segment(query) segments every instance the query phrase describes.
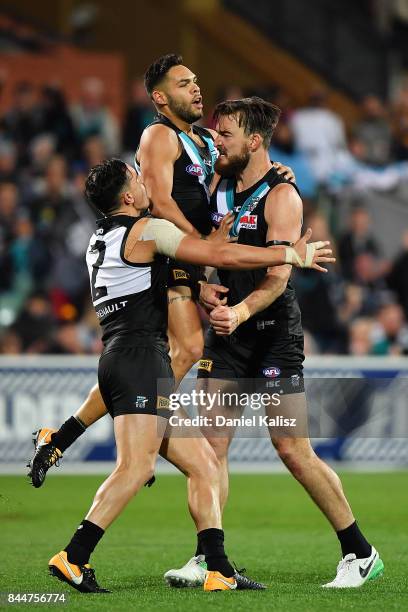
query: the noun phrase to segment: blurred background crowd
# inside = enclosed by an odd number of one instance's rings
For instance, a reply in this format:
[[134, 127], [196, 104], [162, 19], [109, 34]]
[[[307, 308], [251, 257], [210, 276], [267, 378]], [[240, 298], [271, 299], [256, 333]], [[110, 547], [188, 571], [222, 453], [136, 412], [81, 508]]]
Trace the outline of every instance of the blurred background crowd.
[[[347, 126], [341, 114], [329, 107], [326, 89], [314, 87], [301, 107], [281, 85], [239, 87], [227, 81], [217, 100], [257, 94], [277, 104], [283, 111], [270, 151], [271, 158], [293, 168], [304, 200], [306, 225], [312, 227], [314, 240], [331, 238], [338, 261], [325, 276], [313, 271], [294, 273], [294, 280], [302, 312], [307, 354], [399, 355], [408, 353], [408, 82], [402, 78], [388, 97], [367, 91], [358, 98], [358, 118]], [[14, 81], [11, 96], [0, 115], [0, 354], [92, 354], [101, 351], [99, 327], [90, 301], [88, 275], [83, 257], [96, 219], [83, 197], [84, 180], [91, 166], [115, 154], [131, 163], [143, 128], [155, 117], [141, 78], [129, 82], [127, 100], [120, 117], [110, 106], [106, 83], [92, 73], [80, 80], [77, 98], [69, 101], [63, 86], [56, 81], [33, 82], [29, 79]], [[10, 30], [10, 20], [0, 19], [0, 42], [4, 41], [4, 31], [13, 32], [12, 43], [32, 52], [42, 51], [54, 42], [16, 21]], [[0, 61], [0, 102], [10, 76], [6, 61]], [[209, 107], [203, 125], [213, 126]], [[392, 228], [398, 229], [392, 239]]]

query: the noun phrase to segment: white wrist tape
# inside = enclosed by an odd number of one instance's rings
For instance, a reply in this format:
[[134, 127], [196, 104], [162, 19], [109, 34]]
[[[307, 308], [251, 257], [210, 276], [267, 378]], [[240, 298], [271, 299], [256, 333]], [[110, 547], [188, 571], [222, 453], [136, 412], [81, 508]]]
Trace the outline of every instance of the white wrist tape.
[[169, 257], [174, 258], [178, 247], [181, 241], [186, 235], [172, 223], [164, 219], [149, 219], [146, 224], [140, 236], [140, 240], [146, 241], [151, 240], [155, 241], [157, 249], [159, 253]]
[[237, 316], [237, 326], [249, 319], [251, 315], [249, 310], [248, 307], [245, 302], [242, 302], [238, 304], [230, 308], [232, 309]]
[[313, 264], [313, 261], [316, 250], [321, 248], [324, 246], [324, 242], [320, 241], [309, 243], [306, 244], [306, 252], [305, 261], [301, 258], [293, 247], [288, 247], [284, 250], [286, 251], [285, 258], [285, 262], [296, 266], [300, 268], [311, 268]]

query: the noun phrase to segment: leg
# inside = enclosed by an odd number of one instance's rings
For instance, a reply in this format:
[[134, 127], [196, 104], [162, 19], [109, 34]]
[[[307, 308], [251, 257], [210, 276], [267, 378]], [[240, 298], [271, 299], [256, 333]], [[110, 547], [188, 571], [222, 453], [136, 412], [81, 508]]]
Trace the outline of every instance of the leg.
[[99, 389], [99, 385], [95, 385], [89, 393], [86, 399], [75, 414], [65, 421], [57, 431], [44, 427], [35, 432], [33, 440], [34, 444], [34, 454], [28, 465], [30, 470], [28, 475], [32, 482], [33, 486], [37, 488], [41, 486], [45, 480], [46, 474], [49, 468], [58, 463], [64, 452], [85, 432], [87, 427], [91, 425], [103, 416], [107, 414], [107, 410]]
[[87, 515], [64, 550], [54, 556], [49, 563], [50, 573], [82, 592], [104, 592], [96, 582], [94, 572], [88, 565], [90, 556], [107, 528], [115, 519], [148, 478], [152, 476], [162, 437], [158, 430], [163, 419], [150, 414], [126, 414], [115, 417], [114, 430], [118, 453], [116, 468], [98, 490], [91, 508]]
[[[242, 415], [242, 410], [234, 406], [227, 407], [223, 406], [215, 405], [209, 411], [207, 405], [200, 406], [200, 416], [209, 416], [212, 420], [211, 425], [207, 427], [202, 427], [202, 432], [214, 451], [218, 462], [218, 474], [220, 490], [219, 489], [221, 513], [223, 513], [228, 498], [229, 490], [228, 455], [228, 451], [236, 429], [229, 427], [217, 426], [215, 420], [218, 415], [233, 418], [237, 418]], [[223, 394], [239, 392], [239, 386], [236, 382], [211, 378], [201, 378], [197, 380], [197, 391], [203, 390], [207, 394], [215, 395], [219, 392]]]
[[204, 343], [201, 320], [195, 303], [193, 300], [190, 287], [181, 286], [168, 289], [168, 318], [169, 326], [168, 331], [170, 347], [170, 353], [172, 361], [172, 367], [174, 374], [177, 388], [181, 381], [194, 364], [201, 358], [203, 350]]
[[213, 449], [204, 437], [173, 437], [165, 438], [160, 449], [160, 455], [177, 467], [187, 477], [188, 502], [189, 510], [198, 532], [210, 528], [221, 529], [221, 514], [219, 504], [219, 464]]
[[124, 414], [116, 417], [114, 421], [114, 430], [117, 449], [117, 461], [115, 469], [105, 482], [101, 485], [96, 494], [91, 508], [85, 519], [92, 522], [105, 530], [122, 511], [127, 504], [143, 485], [148, 480], [153, 476], [154, 468], [162, 437], [158, 435], [158, 421], [162, 419], [153, 415], [133, 414]]

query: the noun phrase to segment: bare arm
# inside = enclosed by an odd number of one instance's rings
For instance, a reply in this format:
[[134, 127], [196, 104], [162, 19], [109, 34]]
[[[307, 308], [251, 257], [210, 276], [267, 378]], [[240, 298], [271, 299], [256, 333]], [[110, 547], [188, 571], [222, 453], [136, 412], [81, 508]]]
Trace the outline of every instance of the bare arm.
[[187, 234], [199, 235], [197, 231], [180, 210], [176, 202], [171, 196], [173, 184], [174, 163], [179, 156], [179, 142], [175, 133], [163, 125], [154, 125], [145, 130], [141, 139], [139, 155], [141, 172], [148, 196], [152, 203], [152, 212], [155, 216], [172, 222]]
[[[276, 300], [285, 291], [291, 272], [291, 265], [283, 265], [269, 268], [265, 276], [255, 289], [241, 303], [238, 308], [233, 309], [226, 306], [215, 308], [211, 314], [211, 322], [216, 332], [222, 335], [229, 335], [237, 328], [239, 324], [266, 308]], [[268, 226], [267, 235], [267, 241], [285, 241], [294, 243], [300, 238], [302, 218], [302, 202], [296, 191], [286, 183], [278, 186], [269, 193], [265, 206], [265, 219]], [[274, 249], [278, 247], [270, 247]]]

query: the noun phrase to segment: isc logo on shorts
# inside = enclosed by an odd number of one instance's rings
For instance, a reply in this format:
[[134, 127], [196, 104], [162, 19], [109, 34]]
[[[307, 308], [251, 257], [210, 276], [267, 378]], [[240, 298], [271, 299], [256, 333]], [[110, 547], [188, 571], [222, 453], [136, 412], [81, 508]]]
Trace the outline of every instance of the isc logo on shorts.
[[148, 400], [149, 399], [144, 396], [137, 396], [135, 403], [135, 407], [141, 409], [145, 408], [148, 401]]
[[264, 376], [268, 377], [269, 378], [275, 378], [279, 376], [281, 372], [280, 368], [276, 367], [267, 367], [269, 368], [264, 368], [263, 371]]
[[206, 359], [202, 359], [199, 361], [198, 368], [199, 369], [201, 369], [211, 372], [213, 364], [213, 360]]
[[256, 230], [257, 228], [257, 215], [247, 214], [248, 215], [244, 215], [241, 217], [240, 224], [241, 228], [248, 229], [252, 229]]
[[200, 164], [191, 164], [186, 167], [186, 172], [190, 174], [190, 175], [197, 176], [199, 177], [203, 175], [203, 170]]
[[158, 396], [157, 399], [157, 409], [164, 409], [169, 410], [169, 408], [170, 400], [167, 398], [162, 396]]
[[179, 280], [183, 279], [188, 280], [189, 276], [188, 273], [183, 270], [178, 269], [174, 269], [173, 272], [173, 276], [175, 280]]

